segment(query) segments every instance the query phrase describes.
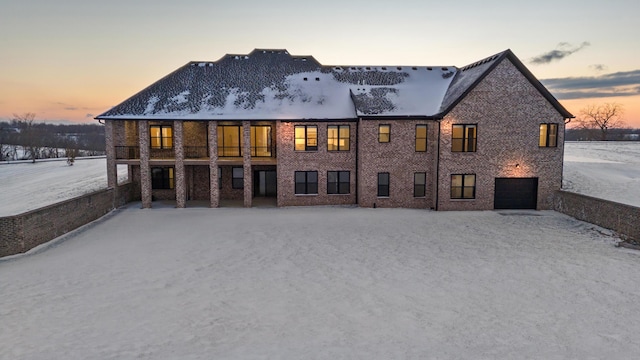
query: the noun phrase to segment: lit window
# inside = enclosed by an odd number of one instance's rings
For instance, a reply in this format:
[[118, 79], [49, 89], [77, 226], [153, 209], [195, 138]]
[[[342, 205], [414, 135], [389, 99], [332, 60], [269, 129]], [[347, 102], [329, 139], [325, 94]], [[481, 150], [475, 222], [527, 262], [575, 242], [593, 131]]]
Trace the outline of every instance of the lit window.
[[152, 189], [174, 189], [174, 167], [151, 167], [152, 183]]
[[342, 125], [338, 126], [330, 125], [327, 129], [327, 134], [328, 142], [327, 147], [328, 151], [349, 151], [350, 147], [350, 129], [349, 125]]
[[223, 157], [238, 157], [243, 156], [242, 148], [241, 143], [241, 126], [221, 125], [217, 127], [218, 147], [218, 156]]
[[553, 123], [547, 124], [540, 124], [540, 130], [539, 147], [557, 147], [557, 139], [558, 125]]
[[427, 125], [416, 125], [415, 136], [415, 151], [418, 152], [426, 152], [427, 150]]
[[386, 143], [390, 142], [390, 125], [379, 125], [378, 135], [378, 139], [380, 143]]
[[327, 194], [350, 194], [350, 171], [327, 171]]
[[388, 172], [384, 172], [386, 173], [378, 173], [378, 187], [377, 196], [380, 197], [389, 197], [389, 187], [390, 177]]
[[295, 151], [317, 151], [317, 126], [313, 125], [307, 125], [305, 126], [295, 126]]
[[271, 137], [271, 126], [265, 125], [267, 126], [260, 125], [258, 126], [251, 126], [251, 132], [250, 136], [251, 144], [251, 155], [258, 157], [268, 157], [272, 156]]
[[243, 189], [244, 187], [244, 171], [243, 167], [233, 167], [232, 170], [232, 188], [235, 189]]
[[299, 195], [304, 194], [318, 194], [318, 178], [317, 171], [295, 171], [295, 194]]
[[419, 173], [414, 173], [414, 197], [425, 197], [426, 189], [426, 173], [422, 172], [417, 172]]
[[475, 174], [455, 174], [451, 176], [451, 199], [475, 199]]
[[151, 149], [172, 149], [172, 125], [150, 125], [150, 131]]
[[452, 134], [452, 152], [476, 152], [476, 147], [477, 125], [453, 125]]

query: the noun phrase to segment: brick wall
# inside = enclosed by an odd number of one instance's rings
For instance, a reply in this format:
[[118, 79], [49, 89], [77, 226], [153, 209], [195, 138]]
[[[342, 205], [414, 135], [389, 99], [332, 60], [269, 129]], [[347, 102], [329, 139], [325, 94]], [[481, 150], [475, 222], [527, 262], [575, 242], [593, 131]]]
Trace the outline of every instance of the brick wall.
[[[510, 61], [504, 60], [441, 121], [441, 156], [439, 174], [439, 210], [480, 210], [493, 209], [495, 177], [539, 177], [537, 209], [552, 209], [554, 194], [561, 186], [563, 147], [564, 119], [540, 93], [529, 82]], [[451, 133], [453, 124], [477, 124], [477, 152], [451, 152]], [[476, 174], [476, 197], [472, 200], [450, 200], [450, 183], [452, 174]], [[554, 148], [539, 148], [539, 127], [540, 123], [558, 123], [558, 146]]]
[[115, 208], [131, 201], [131, 184], [125, 184], [118, 187], [118, 199], [114, 200], [114, 189], [106, 189], [21, 214], [0, 218], [0, 257], [25, 252], [32, 248], [49, 241], [68, 232], [99, 218]]
[[[278, 195], [277, 202], [278, 206], [292, 206], [325, 205], [332, 204], [337, 205], [356, 204], [356, 178], [356, 123], [352, 122], [280, 122], [277, 126], [278, 135], [277, 154], [278, 163], [277, 168], [277, 187]], [[295, 151], [294, 144], [295, 136], [294, 131], [295, 125], [317, 125], [318, 135], [318, 151]], [[350, 125], [350, 144], [349, 151], [327, 151], [327, 125]], [[318, 195], [295, 195], [295, 171], [318, 171]], [[327, 171], [350, 171], [350, 194], [327, 194]]]
[[553, 209], [582, 221], [584, 221], [609, 229], [613, 230], [630, 238], [636, 241], [640, 241], [640, 228], [638, 225], [638, 219], [640, 219], [640, 208], [580, 194], [563, 191], [556, 191], [554, 195]]
[[[358, 146], [360, 167], [358, 172], [359, 176], [358, 202], [361, 207], [384, 207], [426, 208], [434, 208], [435, 179], [435, 164], [437, 152], [437, 122], [424, 120], [359, 120]], [[417, 152], [415, 147], [416, 125], [427, 125], [427, 152]], [[426, 173], [426, 197], [414, 198], [414, 175], [417, 171]], [[378, 176], [379, 172], [389, 172], [389, 197], [378, 197]], [[379, 125], [390, 125], [390, 142], [381, 144], [378, 139]]]

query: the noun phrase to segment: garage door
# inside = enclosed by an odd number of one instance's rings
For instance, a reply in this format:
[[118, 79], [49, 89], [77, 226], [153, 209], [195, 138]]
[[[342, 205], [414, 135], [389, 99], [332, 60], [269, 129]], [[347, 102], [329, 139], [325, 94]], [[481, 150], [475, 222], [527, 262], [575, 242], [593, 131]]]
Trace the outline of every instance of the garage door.
[[494, 209], [536, 209], [537, 205], [537, 198], [538, 178], [495, 178]]

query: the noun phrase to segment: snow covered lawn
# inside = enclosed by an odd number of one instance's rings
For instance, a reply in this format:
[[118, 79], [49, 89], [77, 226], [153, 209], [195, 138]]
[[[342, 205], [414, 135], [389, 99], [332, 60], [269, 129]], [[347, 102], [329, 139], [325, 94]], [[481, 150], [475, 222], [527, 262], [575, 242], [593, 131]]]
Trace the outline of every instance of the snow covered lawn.
[[565, 147], [563, 188], [568, 191], [575, 192], [626, 204], [640, 207], [640, 142], [566, 142]]
[[640, 252], [613, 247], [615, 240], [598, 228], [554, 212], [430, 212], [425, 210], [340, 208], [334, 207], [253, 209], [159, 208], [144, 210], [133, 204], [29, 255], [0, 259], [0, 359], [524, 359], [636, 358], [640, 351], [640, 286]]
[[[65, 158], [58, 161], [39, 161], [35, 163], [28, 162], [12, 163], [0, 163], [0, 184], [2, 184], [2, 191], [0, 191], [0, 216], [15, 215], [103, 189], [107, 188], [106, 163], [106, 158], [85, 158], [76, 160], [73, 166], [68, 166]], [[120, 182], [127, 179], [127, 166], [119, 166], [118, 170]]]

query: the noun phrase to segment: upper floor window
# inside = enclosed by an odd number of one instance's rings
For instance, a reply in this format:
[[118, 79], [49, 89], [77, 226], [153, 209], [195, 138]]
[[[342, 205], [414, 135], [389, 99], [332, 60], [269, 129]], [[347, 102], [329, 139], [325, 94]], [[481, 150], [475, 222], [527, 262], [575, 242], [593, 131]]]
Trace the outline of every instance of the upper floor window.
[[171, 149], [173, 144], [172, 131], [172, 125], [151, 125], [150, 129], [151, 149]]
[[546, 124], [540, 124], [539, 133], [539, 147], [557, 147], [557, 140], [558, 124], [552, 123]]
[[217, 127], [218, 147], [218, 156], [223, 157], [238, 157], [243, 156], [241, 142], [241, 126], [233, 125], [220, 125]]
[[174, 167], [152, 167], [151, 170], [152, 185], [152, 189], [174, 189]]
[[267, 125], [252, 125], [251, 128], [250, 140], [251, 142], [251, 155], [258, 157], [268, 157], [272, 156], [272, 147], [271, 130], [271, 126]]
[[388, 172], [383, 172], [385, 173], [378, 173], [378, 187], [377, 196], [380, 197], [389, 197], [390, 192], [389, 188], [390, 184], [390, 176]]
[[350, 194], [350, 171], [327, 171], [327, 194]]
[[317, 151], [317, 125], [299, 125], [295, 127], [295, 151]]
[[453, 125], [452, 132], [452, 152], [476, 152], [476, 147], [477, 125], [474, 124], [472, 125], [465, 124], [461, 125], [457, 124]]
[[475, 199], [476, 179], [476, 174], [455, 174], [451, 176], [451, 199]]
[[415, 151], [418, 152], [426, 152], [427, 150], [427, 125], [416, 125], [415, 134]]
[[329, 125], [327, 128], [327, 137], [328, 141], [327, 148], [328, 151], [350, 151], [350, 125]]
[[295, 171], [295, 195], [310, 194], [318, 194], [318, 175], [317, 171]]
[[378, 139], [380, 143], [386, 143], [390, 142], [390, 125], [379, 125], [378, 134]]

